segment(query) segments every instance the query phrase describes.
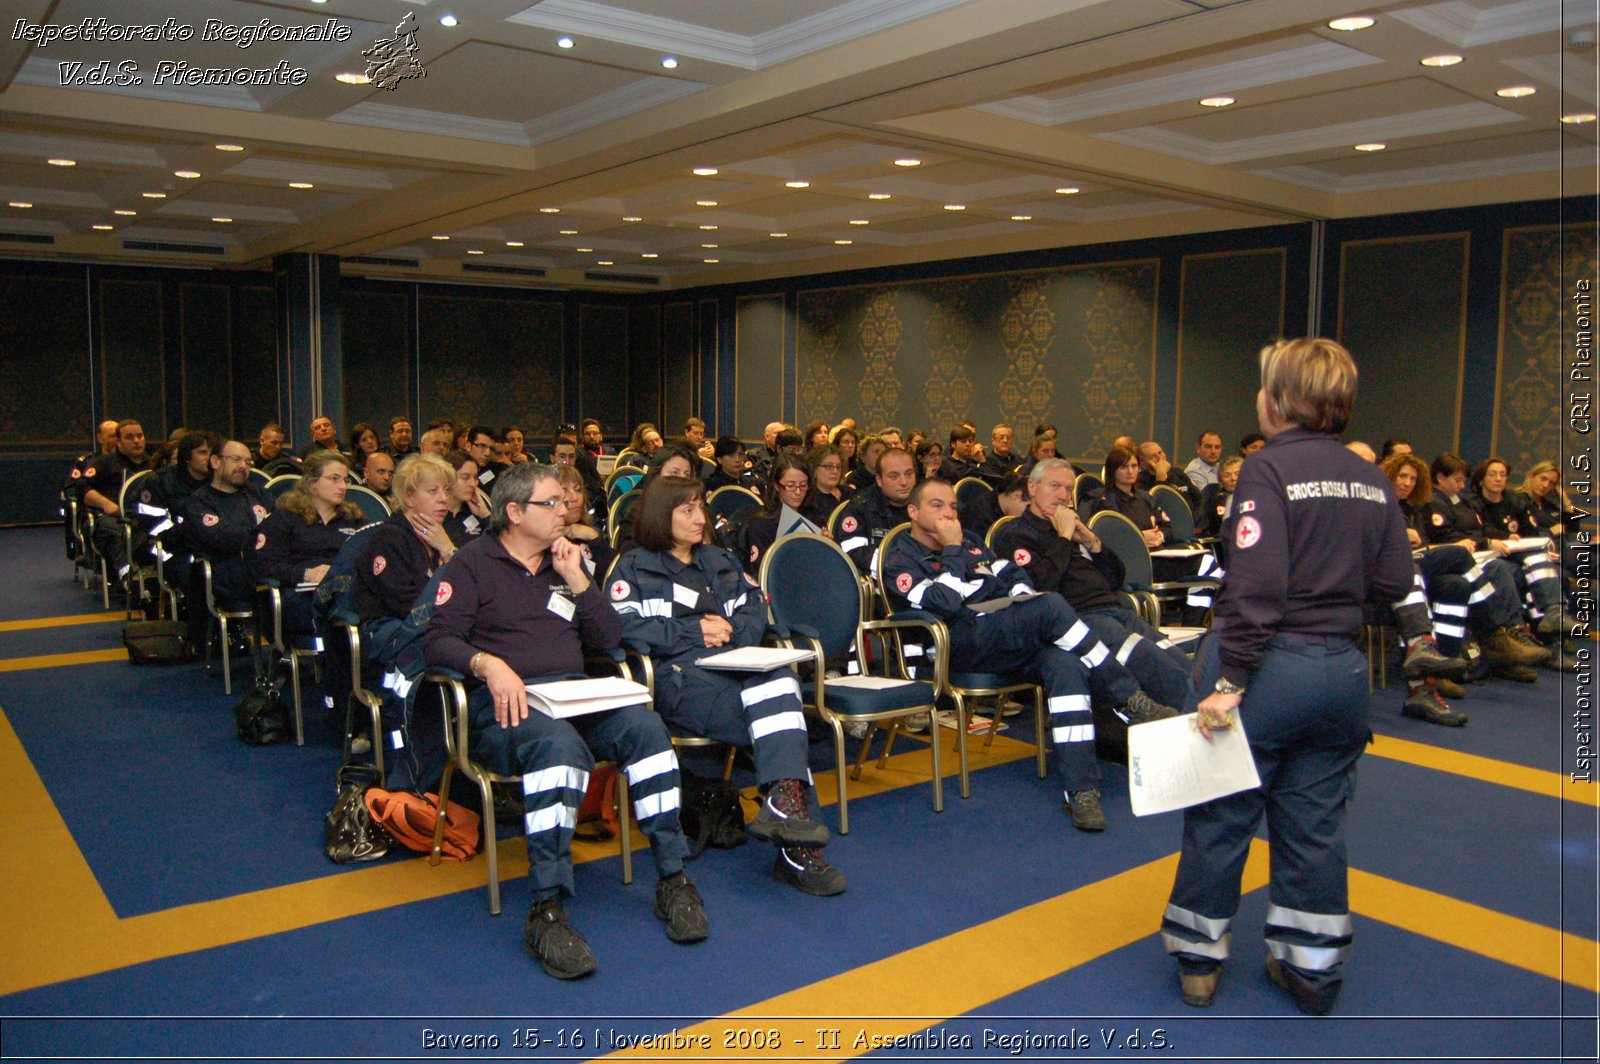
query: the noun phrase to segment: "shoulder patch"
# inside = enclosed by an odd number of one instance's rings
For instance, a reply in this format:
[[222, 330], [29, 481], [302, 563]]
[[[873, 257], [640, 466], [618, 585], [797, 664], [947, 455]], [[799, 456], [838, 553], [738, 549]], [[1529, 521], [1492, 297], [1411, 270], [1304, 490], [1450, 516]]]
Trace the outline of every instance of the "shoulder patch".
[[1439, 512], [1434, 512], [1431, 516], [1432, 524], [1437, 527], [1443, 527], [1445, 524], [1445, 518], [1443, 514]]
[[216, 513], [208, 512], [202, 515], [202, 524], [209, 527], [219, 524], [221, 518]]
[[1013, 560], [1017, 565], [1025, 568], [1031, 564], [1032, 558], [1031, 554], [1026, 548], [1017, 548], [1013, 554]]
[[974, 546], [968, 548], [969, 554], [976, 555], [981, 555], [982, 551], [979, 547]]
[[74, 468], [71, 472], [71, 479], [78, 479], [83, 475], [81, 470]]
[[265, 519], [268, 515], [267, 508], [257, 503], [251, 508], [258, 522]]
[[620, 601], [627, 598], [631, 591], [630, 585], [626, 581], [620, 580], [615, 580], [610, 588], [610, 597], [615, 601]]
[[380, 554], [374, 557], [372, 565], [372, 571], [374, 576], [380, 575], [387, 567], [386, 557]]
[[152, 497], [150, 491], [147, 487], [141, 493], [140, 497], [142, 502], [150, 502]]
[[913, 583], [913, 576], [908, 572], [902, 572], [896, 576], [895, 584], [896, 588], [901, 594], [908, 594], [912, 587]]
[[451, 585], [448, 581], [441, 581], [438, 587], [435, 600], [435, 606], [441, 606], [448, 602], [453, 593], [453, 589]]
[[1514, 537], [1518, 533], [1519, 527], [1518, 521], [1513, 518], [1507, 520], [1507, 528]]
[[96, 467], [94, 465], [90, 465], [85, 472], [84, 475], [90, 477], [94, 476], [97, 471]]
[[749, 558], [752, 563], [759, 559], [760, 552], [759, 545], [753, 544], [750, 548]]
[[858, 529], [859, 523], [854, 516], [846, 516], [841, 521], [841, 530], [846, 533], [853, 533]]
[[1241, 549], [1247, 549], [1254, 546], [1261, 539], [1261, 529], [1256, 519], [1249, 516], [1243, 516], [1239, 520], [1236, 530], [1236, 546]]
[[1255, 504], [1254, 500], [1242, 500], [1239, 505], [1239, 513], [1247, 513], [1253, 511], [1255, 507]]
[[255, 546], [255, 550], [259, 550], [263, 549], [266, 543], [266, 537], [264, 533], [258, 533]]

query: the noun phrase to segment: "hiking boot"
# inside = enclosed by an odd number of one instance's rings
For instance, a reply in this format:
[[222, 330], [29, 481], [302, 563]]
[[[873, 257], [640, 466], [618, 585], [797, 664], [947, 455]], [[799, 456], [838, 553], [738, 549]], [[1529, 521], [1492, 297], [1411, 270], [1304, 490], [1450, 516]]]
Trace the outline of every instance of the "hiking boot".
[[821, 849], [816, 847], [781, 847], [773, 869], [774, 878], [805, 893], [817, 896], [832, 896], [843, 892], [846, 888], [846, 877], [823, 858]]
[[526, 918], [524, 928], [524, 943], [526, 951], [539, 962], [547, 973], [559, 979], [577, 979], [597, 970], [597, 962], [582, 936], [572, 928], [559, 897], [534, 902]]
[[1269, 955], [1266, 967], [1267, 974], [1274, 983], [1291, 993], [1299, 1010], [1308, 1015], [1326, 1015], [1332, 1010], [1342, 984], [1335, 983], [1319, 991], [1306, 985], [1275, 958]]
[[1498, 665], [1491, 668], [1492, 675], [1498, 678], [1520, 683], [1532, 684], [1538, 681], [1538, 672], [1534, 667], [1523, 665]]
[[1073, 824], [1077, 829], [1088, 832], [1100, 832], [1106, 830], [1108, 825], [1101, 806], [1099, 789], [1086, 789], [1069, 792], [1066, 804]]
[[1464, 659], [1447, 657], [1439, 650], [1435, 641], [1431, 636], [1423, 636], [1408, 648], [1403, 665], [1403, 674], [1407, 680], [1416, 681], [1426, 678], [1446, 678], [1457, 682], [1465, 676], [1468, 664]]
[[1526, 666], [1538, 664], [1549, 657], [1549, 651], [1541, 646], [1532, 645], [1522, 640], [1514, 628], [1502, 626], [1484, 636], [1480, 643], [1485, 661], [1493, 668], [1500, 666]]
[[653, 911], [655, 915], [667, 923], [666, 933], [673, 942], [687, 943], [705, 940], [709, 934], [709, 925], [698, 890], [683, 872], [679, 872], [658, 881]]
[[1450, 699], [1464, 699], [1467, 695], [1466, 688], [1456, 681], [1443, 678], [1430, 678], [1428, 682], [1440, 695]]
[[1555, 671], [1564, 672], [1577, 672], [1579, 667], [1579, 661], [1569, 649], [1564, 640], [1550, 648], [1552, 652], [1551, 656], [1541, 663], [1542, 667]]
[[746, 827], [748, 834], [761, 841], [773, 842], [782, 846], [805, 847], [820, 847], [826, 845], [830, 837], [827, 826], [810, 818], [807, 811], [806, 786], [804, 782], [796, 779], [778, 780], [770, 786], [756, 816]]
[[1120, 708], [1119, 715], [1124, 716], [1130, 725], [1135, 725], [1178, 716], [1178, 710], [1157, 702], [1141, 689], [1135, 692]]
[[1563, 605], [1557, 605], [1550, 608], [1537, 624], [1536, 633], [1541, 639], [1554, 639], [1563, 633], [1566, 627], [1565, 611]]
[[1442, 726], [1458, 727], [1467, 724], [1467, 716], [1449, 706], [1431, 685], [1423, 683], [1413, 686], [1402, 706], [1402, 716]]
[[1220, 980], [1221, 970], [1220, 966], [1205, 974], [1191, 974], [1180, 970], [1180, 990], [1183, 1003], [1198, 1008], [1208, 1008], [1212, 1005], [1216, 989]]

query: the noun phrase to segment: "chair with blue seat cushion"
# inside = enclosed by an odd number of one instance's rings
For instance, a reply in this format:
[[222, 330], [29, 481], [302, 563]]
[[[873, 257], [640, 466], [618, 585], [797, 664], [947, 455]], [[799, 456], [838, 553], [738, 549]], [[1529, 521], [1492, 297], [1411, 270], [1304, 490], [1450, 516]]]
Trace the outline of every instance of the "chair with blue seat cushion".
[[[274, 657], [287, 663], [290, 669], [291, 689], [294, 716], [296, 745], [304, 746], [304, 738], [300, 664], [302, 658], [316, 658], [323, 648], [322, 638], [314, 634], [286, 635], [283, 622], [283, 589], [277, 580], [268, 578], [257, 585], [258, 601], [265, 603], [265, 610], [270, 620], [266, 628], [270, 649]], [[287, 593], [295, 595], [297, 589], [290, 587]]]
[[357, 506], [362, 512], [364, 520], [370, 522], [381, 521], [390, 516], [391, 511], [387, 502], [375, 491], [365, 486], [352, 484], [347, 488], [346, 501]]
[[[811, 649], [813, 660], [800, 663], [803, 701], [807, 710], [822, 720], [833, 732], [841, 835], [849, 831], [844, 723], [858, 721], [874, 726], [890, 720], [890, 739], [904, 719], [926, 711], [931, 719], [944, 682], [943, 655], [937, 656], [931, 682], [909, 678], [898, 642], [903, 631], [922, 631], [938, 646], [947, 638], [942, 626], [918, 619], [866, 620], [861, 579], [853, 563], [833, 541], [818, 534], [794, 534], [777, 540], [762, 561], [759, 584], [769, 603], [772, 629], [779, 639], [799, 649]], [[888, 650], [887, 677], [869, 677], [866, 660], [858, 660], [859, 676], [827, 677], [828, 665], [865, 645], [869, 636], [881, 636]], [[930, 742], [934, 810], [944, 810], [939, 742]], [[873, 735], [870, 727], [850, 777], [859, 779]]]
[[1081, 511], [1085, 503], [1091, 498], [1104, 491], [1104, 483], [1099, 476], [1087, 472], [1077, 473], [1074, 482], [1072, 504], [1075, 509]]
[[269, 480], [263, 489], [270, 499], [275, 500], [296, 486], [301, 479], [301, 475], [297, 473], [276, 476]]
[[644, 492], [636, 489], [620, 495], [611, 502], [607, 517], [607, 527], [609, 531], [609, 541], [613, 549], [617, 547], [623, 535], [631, 532], [631, 518], [634, 510], [642, 499]]
[[1187, 499], [1183, 493], [1165, 484], [1156, 484], [1151, 491], [1151, 496], [1156, 508], [1169, 520], [1172, 538], [1185, 543], [1195, 542], [1196, 538], [1195, 533], [1194, 516]]
[[[1043, 689], [1039, 685], [994, 673], [957, 671], [949, 668], [947, 632], [943, 623], [932, 614], [917, 610], [892, 611], [884, 582], [881, 561], [874, 576], [874, 590], [885, 614], [893, 619], [914, 618], [938, 624], [943, 640], [934, 650], [935, 664], [945, 669], [946, 679], [943, 689], [955, 705], [957, 712], [956, 743], [958, 756], [961, 797], [970, 798], [970, 771], [967, 740], [975, 706], [985, 698], [993, 698], [996, 707], [994, 719], [985, 736], [985, 746], [992, 745], [1001, 715], [1001, 707], [1009, 696], [1032, 694], [1034, 710], [1037, 771], [1040, 778], [1046, 778], [1047, 727]], [[887, 532], [878, 549], [880, 558], [885, 555], [891, 543], [899, 536], [909, 533], [910, 524], [902, 524]]]
[[738, 485], [725, 485], [711, 492], [707, 498], [706, 503], [714, 519], [720, 524], [724, 522], [735, 523], [762, 507], [761, 496], [749, 488]]

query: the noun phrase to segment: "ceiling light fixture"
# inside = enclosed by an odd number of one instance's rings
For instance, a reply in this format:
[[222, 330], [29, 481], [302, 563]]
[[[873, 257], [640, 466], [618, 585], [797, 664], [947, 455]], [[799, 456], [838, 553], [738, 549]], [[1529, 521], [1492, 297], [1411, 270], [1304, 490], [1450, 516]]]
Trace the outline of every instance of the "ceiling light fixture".
[[810, 187], [810, 182], [805, 180], [792, 180], [785, 182], [785, 187], [793, 189], [804, 189]]
[[143, 198], [146, 198], [158, 200], [167, 198], [167, 194], [163, 192], [146, 192], [142, 194]]
[[579, 231], [568, 229], [559, 230], [559, 235], [578, 235]]
[[851, 226], [865, 226], [870, 224], [868, 219], [853, 219], [848, 221]]
[[898, 158], [894, 160], [894, 165], [901, 167], [915, 167], [921, 165], [922, 160], [915, 158], [907, 157], [905, 158]]
[[1227, 96], [1215, 96], [1201, 99], [1199, 103], [1200, 106], [1212, 108], [1221, 108], [1229, 106], [1235, 103], [1235, 98]]
[[718, 174], [718, 169], [714, 167], [697, 167], [692, 170], [692, 173], [697, 176], [714, 176]]
[[61, 158], [51, 158], [47, 160], [50, 165], [61, 167], [71, 167], [77, 165], [76, 160]]
[[439, 234], [431, 236], [431, 239], [438, 241], [448, 241], [452, 238], [448, 235]]
[[1032, 215], [1019, 214], [1010, 216], [1010, 220], [1015, 221], [1028, 221], [1032, 220]]
[[769, 237], [774, 238], [786, 238], [789, 234], [786, 232], [769, 232]]
[[243, 146], [235, 144], [220, 143], [213, 146], [218, 150], [226, 152], [241, 152], [245, 150]]
[[9, 206], [14, 208], [25, 209], [32, 208], [33, 206], [32, 202], [20, 201], [10, 201]]
[[1354, 150], [1365, 152], [1375, 152], [1385, 150], [1387, 145], [1383, 143], [1375, 142], [1355, 145]]
[[1561, 116], [1560, 121], [1564, 124], [1582, 124], [1596, 121], [1596, 115], [1591, 113], [1577, 113]]
[[367, 85], [372, 83], [372, 79], [367, 74], [355, 72], [342, 72], [335, 75], [335, 80], [341, 83], [351, 85]]
[[833, 241], [834, 244], [843, 246], [850, 245], [854, 242], [848, 239], [837, 239]]
[[200, 172], [188, 170], [174, 171], [174, 176], [185, 179], [197, 179], [202, 176]]
[[585, 253], [585, 254], [593, 252], [593, 248], [582, 247], [574, 249], [579, 253]]
[[715, 200], [697, 200], [695, 205], [702, 207], [715, 207], [719, 205], [719, 202]]
[[560, 208], [552, 207], [539, 207], [539, 213], [552, 214], [560, 213]]
[[718, 249], [720, 245], [713, 243], [704, 243], [701, 245], [702, 249]]
[[868, 197], [870, 200], [881, 201], [891, 199], [891, 194], [885, 193], [869, 193]]
[[1533, 95], [1537, 91], [1534, 87], [1528, 86], [1512, 86], [1497, 90], [1496, 95], [1503, 98], [1515, 99]]
[[716, 231], [719, 227], [713, 224], [699, 225], [698, 227], [701, 231]]
[[314, 184], [307, 182], [288, 182], [288, 187], [299, 189], [310, 189], [314, 188]]
[[1373, 18], [1365, 16], [1352, 16], [1335, 19], [1327, 23], [1328, 28], [1338, 31], [1351, 32], [1371, 27], [1376, 22]]
[[507, 247], [518, 248], [525, 246], [525, 242], [519, 241], [505, 241]]
[[1420, 60], [1420, 64], [1428, 67], [1441, 68], [1456, 65], [1464, 61], [1462, 56], [1451, 54], [1442, 54], [1426, 57]]
[[127, 217], [137, 216], [137, 212], [130, 209], [118, 209], [113, 212], [115, 215]]
[[232, 217], [220, 216], [215, 216], [210, 219], [216, 223], [230, 223], [234, 220]]
[[621, 219], [625, 222], [634, 223], [643, 221], [641, 216], [625, 216]]
[[965, 205], [959, 204], [947, 204], [943, 206], [943, 210], [956, 212], [966, 210]]
[[481, 250], [477, 249], [468, 249], [466, 254], [471, 255], [482, 255], [485, 253]]
[[641, 258], [650, 259], [654, 259], [658, 257], [658, 253], [641, 253]]
[[106, 231], [113, 230], [114, 226], [107, 224], [97, 224], [92, 226], [94, 230]]
[[451, 13], [445, 13], [439, 19], [439, 23], [447, 28], [452, 28], [459, 24], [456, 16]]
[[1067, 195], [1078, 194], [1081, 190], [1077, 187], [1069, 187], [1059, 187], [1054, 190], [1056, 194]]
[[611, 266], [615, 263], [611, 260], [597, 260], [597, 265], [604, 266]]
[[568, 36], [562, 36], [556, 40], [557, 47], [564, 49], [570, 49], [574, 47], [574, 42], [572, 38]]
[[661, 58], [661, 67], [668, 69], [675, 69], [679, 66], [678, 61], [675, 57], [669, 56]]
[[702, 260], [706, 264], [716, 264], [720, 263], [720, 259], [714, 258], [706, 258]]

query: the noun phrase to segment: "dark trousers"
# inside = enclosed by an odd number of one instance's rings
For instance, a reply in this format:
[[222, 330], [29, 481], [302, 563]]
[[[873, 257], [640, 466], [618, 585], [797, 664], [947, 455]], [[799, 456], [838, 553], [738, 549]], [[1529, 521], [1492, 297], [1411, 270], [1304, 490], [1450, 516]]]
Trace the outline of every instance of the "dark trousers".
[[751, 749], [759, 785], [766, 785], [785, 778], [809, 781], [807, 732], [796, 673], [789, 668], [756, 673], [708, 670], [687, 661], [658, 670], [655, 705], [664, 720], [684, 734], [703, 737]]
[[533, 899], [537, 900], [575, 893], [570, 851], [576, 820], [596, 758], [614, 761], [626, 772], [636, 820], [648, 839], [660, 877], [680, 872], [688, 849], [679, 821], [679, 767], [663, 722], [647, 705], [557, 720], [534, 710], [517, 726], [503, 729], [496, 720], [490, 690], [480, 683], [469, 695], [472, 759], [494, 773], [521, 778], [524, 793], [525, 829]]
[[[1166, 706], [1183, 707], [1192, 689], [1192, 660], [1157, 629], [1130, 610], [1112, 607], [1105, 607], [1080, 613], [1080, 617], [1091, 626], [1112, 652], [1113, 659], [1124, 667], [1147, 693]], [[1110, 621], [1115, 627], [1095, 627]]]
[[[1208, 972], [1227, 959], [1246, 857], [1263, 815], [1267, 820], [1271, 850], [1270, 902], [1265, 935], [1268, 949], [1296, 978], [1320, 993], [1336, 994], [1350, 947], [1352, 926], [1348, 908], [1344, 818], [1353, 787], [1355, 764], [1370, 736], [1367, 713], [1367, 675], [1363, 659], [1348, 637], [1276, 635], [1251, 679], [1239, 712], [1261, 780], [1260, 787], [1192, 807], [1185, 814], [1182, 855], [1162, 927], [1164, 945], [1188, 972]], [[1207, 637], [1202, 647], [1199, 691], [1210, 691], [1220, 671], [1216, 637]]]

